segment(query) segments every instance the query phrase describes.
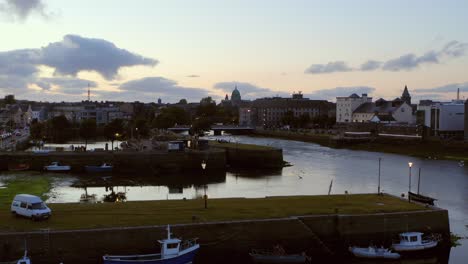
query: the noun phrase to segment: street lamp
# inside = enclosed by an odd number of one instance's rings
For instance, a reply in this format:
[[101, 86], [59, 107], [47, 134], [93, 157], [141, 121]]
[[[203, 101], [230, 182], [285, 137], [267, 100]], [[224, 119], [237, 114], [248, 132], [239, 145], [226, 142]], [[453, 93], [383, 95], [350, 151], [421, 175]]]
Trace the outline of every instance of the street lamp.
[[408, 163], [409, 169], [409, 184], [408, 199], [410, 203], [410, 197], [409, 195], [411, 194], [409, 194], [411, 191], [411, 171], [413, 164], [414, 163], [410, 162]]
[[378, 179], [378, 195], [380, 195], [380, 191], [381, 187], [380, 185], [381, 181], [381, 159], [379, 156], [379, 164]]
[[203, 173], [205, 177], [204, 176], [205, 180], [204, 178], [205, 181], [204, 186], [204, 208], [207, 209], [207, 199], [206, 188], [207, 190], [206, 179], [205, 173], [206, 165], [207, 165], [204, 159], [201, 164], [202, 170], [203, 168]]

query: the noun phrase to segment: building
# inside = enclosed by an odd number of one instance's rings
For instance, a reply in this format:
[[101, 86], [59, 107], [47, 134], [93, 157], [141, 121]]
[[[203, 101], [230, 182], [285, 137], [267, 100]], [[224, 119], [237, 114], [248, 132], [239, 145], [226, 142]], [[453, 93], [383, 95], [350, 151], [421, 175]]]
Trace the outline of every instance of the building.
[[465, 110], [464, 114], [465, 112], [464, 119], [464, 137], [465, 141], [467, 141], [468, 143], [468, 98], [465, 102]]
[[453, 100], [450, 102], [434, 102], [427, 100], [421, 101], [418, 107], [418, 124], [422, 125], [429, 129], [429, 135], [434, 136], [438, 136], [446, 138], [457, 137], [462, 137], [465, 129], [465, 103], [461, 100]]
[[381, 98], [374, 103], [372, 102], [368, 102], [361, 105], [353, 112], [352, 117], [353, 122], [364, 122], [387, 123], [400, 123], [413, 124], [414, 122], [412, 107], [407, 102], [402, 100], [398, 98], [392, 101], [387, 101]]
[[362, 94], [362, 96], [361, 97], [354, 93], [353, 94], [347, 97], [337, 97], [336, 108], [336, 122], [339, 123], [344, 123], [353, 122], [353, 113], [357, 108], [363, 104], [367, 103], [372, 102], [372, 97], [368, 97], [367, 94]]
[[262, 126], [265, 128], [270, 128], [281, 127], [282, 125], [283, 118], [287, 112], [292, 112], [294, 117], [298, 118], [304, 115], [308, 115], [311, 119], [315, 117], [324, 116], [328, 117], [330, 112], [334, 106], [325, 100], [311, 100], [303, 97], [302, 93], [294, 93], [291, 98], [285, 98], [277, 97], [256, 99], [252, 102], [241, 102], [239, 109], [239, 125], [256, 126]]
[[401, 97], [401, 100], [405, 102], [409, 105], [411, 106], [411, 97], [408, 90], [407, 86], [405, 84], [405, 87]]

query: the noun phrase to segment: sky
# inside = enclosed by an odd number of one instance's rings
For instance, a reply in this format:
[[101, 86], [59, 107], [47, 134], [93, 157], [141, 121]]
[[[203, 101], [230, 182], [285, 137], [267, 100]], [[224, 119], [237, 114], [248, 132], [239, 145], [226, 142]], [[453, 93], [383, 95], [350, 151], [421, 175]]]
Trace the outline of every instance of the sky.
[[210, 95], [218, 101], [237, 86], [244, 99], [277, 96], [288, 96], [300, 90], [307, 98], [333, 100], [338, 96], [366, 93], [375, 98], [391, 99], [400, 96], [406, 84], [415, 102], [421, 99], [446, 100], [455, 99], [457, 88], [461, 89], [461, 98], [468, 98], [468, 30], [464, 29], [468, 22], [468, 1], [394, 0], [390, 1], [360, 0], [346, 1], [282, 0], [185, 0], [79, 0], [0, 0], [0, 96], [15, 94], [16, 98], [43, 101], [80, 101], [86, 99], [89, 85], [92, 100], [112, 100], [153, 102], [160, 98], [165, 102], [176, 102], [183, 98], [193, 102]]

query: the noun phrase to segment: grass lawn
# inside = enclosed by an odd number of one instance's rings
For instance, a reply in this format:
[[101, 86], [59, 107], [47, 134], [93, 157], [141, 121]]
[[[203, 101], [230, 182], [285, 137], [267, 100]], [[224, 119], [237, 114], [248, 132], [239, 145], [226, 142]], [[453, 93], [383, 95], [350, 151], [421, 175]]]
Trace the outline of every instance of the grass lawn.
[[233, 149], [252, 150], [270, 150], [274, 149], [274, 148], [267, 146], [257, 145], [251, 144], [231, 143], [222, 143], [215, 141], [209, 141], [209, 145], [213, 147], [217, 147], [229, 149]]
[[28, 219], [16, 218], [10, 214], [9, 207], [3, 205], [0, 209], [0, 231], [19, 231], [36, 230], [41, 228], [62, 229], [74, 229], [125, 226], [137, 226], [184, 223], [191, 223], [193, 215], [197, 218], [197, 222], [223, 221], [232, 220], [278, 218], [292, 216], [323, 214], [333, 214], [337, 208], [340, 214], [361, 214], [381, 212], [390, 212], [424, 210], [423, 206], [412, 204], [391, 196], [378, 196], [374, 194], [357, 194], [355, 195], [306, 196], [275, 197], [248, 199], [244, 198], [212, 199], [208, 200], [208, 209], [204, 209], [204, 203], [202, 199], [192, 200], [145, 201], [137, 202], [87, 204], [72, 203], [64, 204], [49, 204], [54, 212], [50, 220], [39, 222], [34, 222]]
[[3, 188], [0, 188], [0, 205], [2, 208], [10, 205], [15, 195], [20, 193], [31, 194], [39, 196], [44, 199], [48, 198], [44, 195], [51, 189], [51, 178], [34, 173], [28, 172], [28, 176], [23, 175], [19, 173], [14, 176], [6, 178], [0, 181], [4, 185]]

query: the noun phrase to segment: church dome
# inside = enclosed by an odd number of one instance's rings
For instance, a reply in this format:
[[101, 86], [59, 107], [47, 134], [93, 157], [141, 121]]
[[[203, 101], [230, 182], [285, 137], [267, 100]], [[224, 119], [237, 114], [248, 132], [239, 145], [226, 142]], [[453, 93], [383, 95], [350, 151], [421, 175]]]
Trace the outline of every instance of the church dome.
[[240, 93], [237, 88], [236, 86], [235, 88], [232, 92], [231, 97], [231, 101], [241, 101], [241, 97]]

